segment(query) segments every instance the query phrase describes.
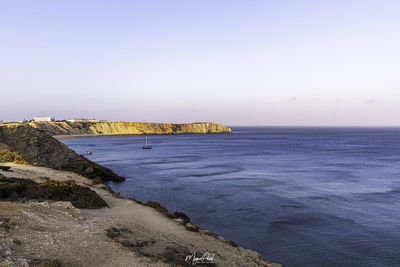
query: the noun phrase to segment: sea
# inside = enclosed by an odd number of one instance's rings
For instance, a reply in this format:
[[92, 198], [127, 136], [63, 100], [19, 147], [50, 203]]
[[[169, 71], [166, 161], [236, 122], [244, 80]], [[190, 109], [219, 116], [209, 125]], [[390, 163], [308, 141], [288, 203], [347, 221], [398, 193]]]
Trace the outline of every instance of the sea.
[[232, 127], [233, 134], [194, 135], [156, 135], [148, 137], [152, 150], [142, 150], [145, 136], [112, 136], [80, 137], [60, 140], [81, 155], [86, 148], [94, 153], [88, 159], [107, 167], [127, 179], [123, 182], [109, 182], [111, 188], [125, 196], [145, 202], [149, 200], [158, 202], [167, 207], [170, 212], [179, 211], [186, 213], [194, 224], [218, 234], [246, 248], [257, 251], [267, 259], [290, 266], [400, 266], [400, 128], [332, 127]]

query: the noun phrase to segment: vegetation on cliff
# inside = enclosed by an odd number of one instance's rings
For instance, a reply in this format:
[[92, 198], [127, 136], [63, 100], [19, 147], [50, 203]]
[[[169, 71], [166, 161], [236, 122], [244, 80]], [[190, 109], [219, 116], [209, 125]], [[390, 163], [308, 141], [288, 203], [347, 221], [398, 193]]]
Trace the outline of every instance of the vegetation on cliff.
[[12, 152], [7, 150], [0, 150], [0, 162], [10, 162], [18, 164], [27, 164], [27, 163], [23, 158], [23, 157], [16, 152]]
[[37, 183], [31, 180], [19, 178], [7, 178], [0, 175], [0, 200], [12, 201], [23, 200], [30, 200], [32, 199], [42, 201], [46, 200], [61, 201], [68, 201], [77, 208], [87, 208], [89, 209], [102, 208], [107, 206], [106, 202], [93, 191], [86, 187], [81, 186], [71, 181], [59, 182], [51, 180], [41, 183]]

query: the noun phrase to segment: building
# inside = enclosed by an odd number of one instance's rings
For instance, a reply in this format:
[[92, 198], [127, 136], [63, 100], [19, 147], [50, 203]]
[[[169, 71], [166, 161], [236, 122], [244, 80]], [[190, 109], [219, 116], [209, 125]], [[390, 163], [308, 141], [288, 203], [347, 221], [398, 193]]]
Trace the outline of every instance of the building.
[[37, 122], [48, 122], [55, 121], [55, 118], [53, 117], [34, 117], [34, 121]]
[[96, 119], [92, 118], [71, 118], [66, 120], [68, 121], [66, 122], [99, 122]]

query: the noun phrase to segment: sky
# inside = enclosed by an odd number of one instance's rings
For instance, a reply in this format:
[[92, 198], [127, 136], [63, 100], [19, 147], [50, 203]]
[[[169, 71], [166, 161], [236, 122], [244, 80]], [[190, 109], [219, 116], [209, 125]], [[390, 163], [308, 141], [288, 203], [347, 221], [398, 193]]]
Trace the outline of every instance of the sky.
[[66, 0], [62, 1], [0, 0], [0, 121], [31, 119], [35, 116], [53, 116], [57, 119], [84, 117], [121, 121], [169, 122], [178, 123], [212, 121], [227, 125], [344, 126], [400, 126], [400, 0], [361, 1], [241, 0], [186, 0], [104, 1]]

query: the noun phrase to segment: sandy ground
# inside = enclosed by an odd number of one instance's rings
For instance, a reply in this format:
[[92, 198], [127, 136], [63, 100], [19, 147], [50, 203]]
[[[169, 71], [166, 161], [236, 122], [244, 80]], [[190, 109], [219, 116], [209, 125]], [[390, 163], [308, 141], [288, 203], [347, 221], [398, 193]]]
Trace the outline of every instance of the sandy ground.
[[[195, 253], [199, 257], [206, 252], [214, 254], [214, 261], [216, 266], [281, 266], [276, 264], [265, 261], [258, 253], [238, 247], [232, 245], [221, 237], [209, 235], [205, 230], [194, 232], [186, 230], [180, 219], [170, 219], [152, 208], [139, 204], [132, 200], [116, 197], [110, 192], [104, 189], [102, 185], [93, 185], [90, 180], [74, 173], [61, 171], [40, 167], [6, 164], [12, 167], [13, 172], [0, 171], [3, 175], [11, 177], [29, 178], [38, 181], [44, 181], [45, 177], [55, 180], [73, 180], [78, 183], [90, 187], [108, 203], [108, 208], [91, 210], [87, 209], [77, 209], [68, 202], [0, 202], [0, 266], [28, 266], [28, 262], [33, 259], [56, 259], [62, 262], [64, 266], [172, 266], [159, 260], [171, 257], [184, 259], [187, 254]], [[114, 239], [106, 235], [106, 230], [115, 227], [121, 233], [118, 238]], [[8, 218], [9, 229], [2, 228]]]

